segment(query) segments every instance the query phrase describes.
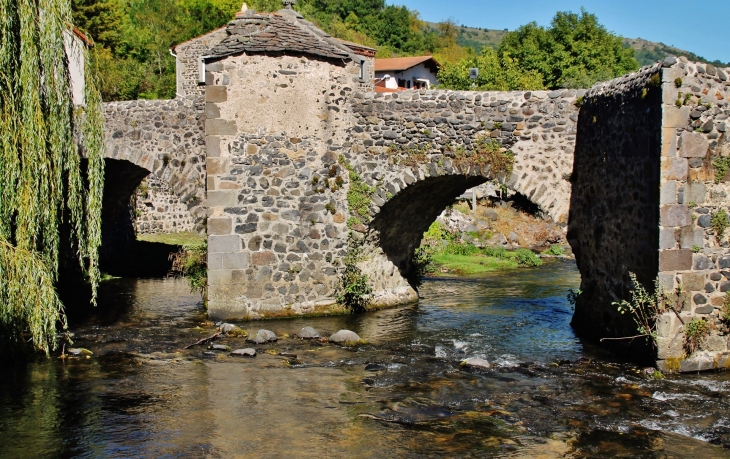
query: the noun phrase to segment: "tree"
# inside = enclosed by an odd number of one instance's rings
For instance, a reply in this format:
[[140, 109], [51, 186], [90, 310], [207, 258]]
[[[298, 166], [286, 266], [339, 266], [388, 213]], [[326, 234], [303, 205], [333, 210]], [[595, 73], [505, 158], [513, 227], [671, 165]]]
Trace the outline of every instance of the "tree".
[[[541, 73], [533, 70], [525, 70], [519, 66], [519, 62], [505, 53], [501, 54], [489, 47], [484, 47], [480, 56], [471, 56], [451, 64], [447, 63], [438, 73], [438, 78], [441, 85], [449, 89], [462, 90], [496, 90], [501, 91], [534, 89], [544, 89]], [[470, 80], [469, 75], [469, 68], [479, 68], [479, 74], [477, 80]]]
[[[88, 275], [94, 296], [99, 278], [98, 253], [101, 237], [101, 206], [103, 182], [103, 124], [100, 103], [86, 49], [81, 46], [86, 62], [85, 107], [74, 107], [71, 99], [70, 80], [64, 41], [71, 38], [71, 10], [68, 0], [0, 0], [0, 104], [0, 346], [6, 349], [33, 349], [47, 353], [57, 346], [57, 326], [66, 327], [63, 307], [55, 291], [59, 268], [69, 254], [77, 258], [81, 269]], [[82, 169], [81, 152], [86, 156], [88, 165]]]
[[597, 17], [582, 9], [580, 15], [569, 12], [558, 12], [552, 21], [550, 28], [545, 29], [532, 22], [506, 35], [499, 47], [499, 52], [511, 56], [526, 70], [537, 71], [542, 75], [546, 86], [550, 88], [571, 87], [589, 87], [596, 82], [610, 79], [638, 69], [639, 65], [634, 56], [634, 48], [624, 47], [622, 38], [609, 32], [598, 21]]
[[121, 4], [119, 0], [72, 0], [72, 15], [74, 25], [90, 37], [96, 45], [100, 45], [113, 50], [118, 43], [119, 37], [119, 28], [122, 22], [124, 13]]

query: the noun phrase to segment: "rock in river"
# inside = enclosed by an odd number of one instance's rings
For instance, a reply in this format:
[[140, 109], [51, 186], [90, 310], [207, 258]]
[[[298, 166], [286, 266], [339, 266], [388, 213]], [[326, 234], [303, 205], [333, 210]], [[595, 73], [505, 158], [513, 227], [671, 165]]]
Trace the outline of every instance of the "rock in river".
[[267, 342], [274, 342], [278, 339], [275, 333], [271, 331], [263, 329], [260, 329], [254, 338], [247, 340], [256, 344], [263, 344]]
[[210, 350], [219, 351], [225, 351], [229, 350], [228, 346], [220, 344], [211, 344], [209, 347]]
[[349, 330], [341, 330], [329, 337], [329, 341], [340, 344], [356, 344], [362, 342], [362, 339], [355, 333]]
[[299, 337], [305, 339], [311, 339], [320, 338], [321, 336], [319, 332], [315, 329], [311, 327], [307, 326], [307, 327], [302, 328], [299, 334]]
[[252, 348], [246, 348], [244, 349], [239, 349], [232, 351], [230, 355], [233, 356], [246, 357], [253, 358], [251, 357], [256, 357], [256, 350]]
[[84, 356], [94, 355], [92, 354], [94, 353], [87, 349], [83, 348], [70, 348], [66, 351], [69, 355], [76, 356]]
[[469, 358], [462, 361], [461, 365], [470, 367], [475, 368], [484, 369], [488, 369], [492, 366], [490, 364], [487, 360], [480, 358]]
[[235, 325], [229, 323], [225, 323], [219, 326], [219, 331], [222, 333], [234, 336], [246, 336], [246, 332], [239, 327]]

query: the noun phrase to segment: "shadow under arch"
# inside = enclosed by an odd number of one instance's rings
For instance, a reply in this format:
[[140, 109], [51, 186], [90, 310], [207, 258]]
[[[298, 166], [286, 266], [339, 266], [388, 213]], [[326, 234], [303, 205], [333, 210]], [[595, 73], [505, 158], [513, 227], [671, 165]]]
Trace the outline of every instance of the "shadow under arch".
[[397, 267], [401, 275], [414, 288], [414, 267], [412, 262], [415, 251], [420, 245], [423, 234], [448, 205], [468, 189], [479, 185], [489, 180], [487, 176], [443, 175], [423, 179], [409, 186], [394, 196], [381, 207], [380, 211], [373, 219], [369, 227], [378, 233], [378, 244], [390, 262]]

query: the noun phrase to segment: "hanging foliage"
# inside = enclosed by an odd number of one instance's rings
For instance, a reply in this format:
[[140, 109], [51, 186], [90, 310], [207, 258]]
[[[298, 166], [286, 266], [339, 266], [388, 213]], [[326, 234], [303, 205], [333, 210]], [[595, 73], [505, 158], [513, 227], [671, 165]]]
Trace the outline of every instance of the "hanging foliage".
[[[0, 95], [0, 333], [0, 346], [25, 347], [29, 344], [35, 349], [47, 353], [56, 347], [58, 326], [65, 328], [64, 312], [55, 290], [62, 254], [69, 253], [77, 257], [92, 286], [94, 302], [98, 278], [98, 249], [101, 239], [101, 204], [103, 188], [103, 122], [100, 99], [85, 46], [74, 46], [69, 0], [0, 0]], [[73, 106], [67, 50], [71, 53], [79, 53], [85, 72], [84, 106]], [[60, 239], [62, 225], [68, 225], [70, 238]], [[81, 155], [88, 159], [88, 167], [82, 168]]]

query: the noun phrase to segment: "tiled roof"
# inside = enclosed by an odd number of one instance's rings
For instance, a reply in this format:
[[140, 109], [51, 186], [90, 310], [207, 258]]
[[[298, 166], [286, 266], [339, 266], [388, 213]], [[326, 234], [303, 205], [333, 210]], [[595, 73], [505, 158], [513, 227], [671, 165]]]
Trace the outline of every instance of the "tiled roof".
[[411, 68], [415, 66], [430, 61], [429, 65], [437, 68], [441, 65], [431, 56], [419, 56], [415, 57], [394, 58], [382, 59], [375, 59], [375, 72], [388, 71], [403, 71]]
[[217, 58], [241, 53], [292, 52], [314, 55], [334, 59], [348, 59], [351, 55], [350, 49], [346, 47], [296, 14], [293, 10], [282, 10], [276, 13], [266, 14], [252, 14], [238, 15], [227, 27], [227, 37], [207, 53], [206, 58]]

